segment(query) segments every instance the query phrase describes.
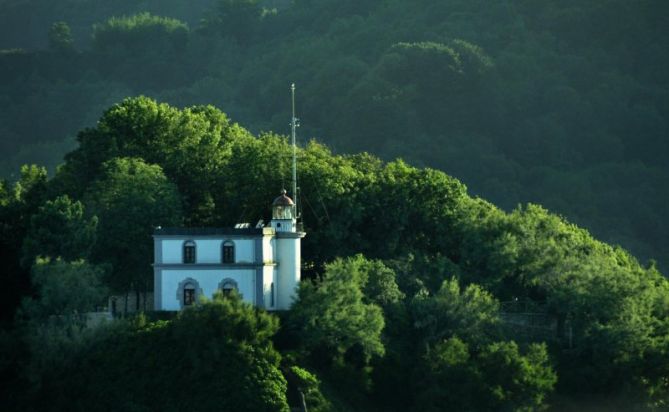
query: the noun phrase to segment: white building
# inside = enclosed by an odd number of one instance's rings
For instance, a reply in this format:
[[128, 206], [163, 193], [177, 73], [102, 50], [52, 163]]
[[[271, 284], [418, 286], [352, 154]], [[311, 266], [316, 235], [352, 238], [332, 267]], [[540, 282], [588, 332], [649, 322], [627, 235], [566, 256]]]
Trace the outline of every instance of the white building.
[[197, 302], [200, 296], [212, 297], [216, 291], [221, 290], [224, 294], [235, 288], [245, 302], [270, 310], [287, 310], [292, 305], [300, 279], [301, 255], [301, 239], [306, 233], [297, 230], [295, 203], [284, 192], [274, 200], [272, 207], [272, 219], [267, 228], [260, 224], [255, 229], [244, 225], [238, 225], [234, 228], [157, 228], [154, 233], [154, 310], [176, 311]]

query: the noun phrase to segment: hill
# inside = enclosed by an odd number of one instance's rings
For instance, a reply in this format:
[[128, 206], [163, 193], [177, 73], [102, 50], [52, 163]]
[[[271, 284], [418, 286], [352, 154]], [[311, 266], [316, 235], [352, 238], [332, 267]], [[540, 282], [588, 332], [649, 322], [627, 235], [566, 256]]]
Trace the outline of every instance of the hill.
[[[318, 138], [339, 153], [370, 152], [388, 161], [400, 156], [413, 164], [440, 169], [466, 182], [472, 193], [483, 196], [508, 211], [527, 202], [539, 203], [586, 228], [610, 243], [623, 245], [645, 261], [654, 257], [665, 271], [669, 266], [669, 238], [667, 146], [669, 131], [667, 3], [660, 0], [628, 1], [505, 1], [492, 5], [485, 1], [370, 1], [298, 0], [294, 1], [212, 0], [185, 3], [176, 1], [62, 1], [17, 0], [0, 2], [3, 51], [0, 55], [0, 93], [4, 110], [0, 114], [0, 173], [17, 178], [20, 164], [35, 162], [53, 167], [75, 146], [74, 136], [83, 126], [93, 126], [104, 108], [128, 95], [147, 95], [180, 107], [215, 103], [255, 133], [265, 130], [287, 131], [288, 107], [286, 84], [298, 81], [298, 111], [304, 122], [300, 135]], [[165, 18], [133, 17], [145, 11]]]
[[[316, 410], [537, 410], [551, 404], [558, 410], [581, 410], [595, 402], [606, 408], [650, 410], [665, 408], [668, 401], [669, 283], [653, 264], [643, 266], [625, 250], [595, 240], [587, 231], [531, 203], [508, 213], [477, 197], [472, 197], [460, 181], [434, 169], [413, 167], [400, 160], [386, 163], [368, 154], [336, 155], [314, 140], [298, 150], [299, 174], [305, 229], [309, 234], [303, 244], [304, 277], [294, 308], [278, 317], [224, 297], [170, 319], [152, 322], [141, 319], [96, 330], [83, 326], [78, 315], [94, 308], [107, 293], [141, 293], [151, 289], [151, 233], [157, 225], [229, 226], [248, 217], [268, 216], [271, 198], [289, 179], [291, 148], [284, 137], [269, 133], [255, 136], [210, 105], [179, 109], [146, 97], [128, 98], [106, 110], [95, 127], [80, 131], [77, 146], [50, 180], [44, 168], [25, 166], [17, 183], [2, 182], [0, 196], [3, 325], [0, 346], [9, 355], [0, 367], [3, 376], [13, 376], [1, 394], [14, 407], [45, 409], [75, 401], [78, 409], [97, 407], [125, 410], [152, 410], [150, 391], [162, 391], [160, 409], [175, 404], [206, 411], [224, 404], [235, 410], [281, 410], [298, 404], [300, 390]], [[192, 404], [190, 394], [221, 390], [230, 380], [235, 397]]]

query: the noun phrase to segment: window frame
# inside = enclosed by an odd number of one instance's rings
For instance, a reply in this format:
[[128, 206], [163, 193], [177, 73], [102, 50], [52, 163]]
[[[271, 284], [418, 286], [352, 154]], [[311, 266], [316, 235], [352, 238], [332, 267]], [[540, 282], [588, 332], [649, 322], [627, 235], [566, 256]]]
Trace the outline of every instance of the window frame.
[[[198, 304], [200, 296], [203, 296], [203, 290], [201, 289], [199, 281], [193, 276], [189, 276], [179, 282], [176, 293], [176, 298], [179, 303], [180, 309], [196, 306]], [[192, 295], [193, 301], [187, 304], [186, 297], [190, 292], [187, 293], [186, 290], [193, 290]]]
[[224, 296], [229, 296], [229, 295], [233, 289], [234, 290], [241, 295], [237, 281], [231, 278], [225, 278], [219, 283], [219, 287], [218, 288]]
[[224, 264], [232, 264], [236, 263], [236, 247], [235, 243], [231, 240], [224, 240], [221, 245], [221, 262]]
[[182, 264], [195, 264], [197, 261], [197, 243], [193, 240], [185, 240], [182, 245]]
[[195, 305], [196, 301], [196, 288], [193, 284], [189, 282], [189, 283], [185, 284], [183, 288], [183, 305], [184, 307], [188, 306], [192, 306]]

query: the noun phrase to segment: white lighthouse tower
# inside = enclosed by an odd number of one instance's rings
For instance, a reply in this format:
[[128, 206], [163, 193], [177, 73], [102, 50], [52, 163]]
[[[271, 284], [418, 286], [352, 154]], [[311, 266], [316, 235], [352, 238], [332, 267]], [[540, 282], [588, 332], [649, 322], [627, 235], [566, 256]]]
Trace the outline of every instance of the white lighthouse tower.
[[272, 218], [270, 225], [275, 231], [276, 259], [278, 263], [277, 270], [277, 309], [282, 310], [289, 309], [296, 297], [297, 288], [301, 278], [301, 240], [306, 234], [297, 230], [297, 221], [296, 206], [291, 198], [286, 195], [287, 191], [283, 190], [281, 195], [275, 199], [272, 205]]

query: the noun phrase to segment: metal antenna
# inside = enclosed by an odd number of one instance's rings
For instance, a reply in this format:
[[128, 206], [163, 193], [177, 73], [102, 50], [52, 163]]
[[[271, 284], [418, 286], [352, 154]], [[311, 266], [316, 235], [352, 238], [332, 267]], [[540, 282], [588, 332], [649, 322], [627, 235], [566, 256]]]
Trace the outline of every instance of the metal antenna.
[[298, 207], [297, 182], [296, 159], [296, 128], [299, 127], [299, 121], [295, 115], [295, 85], [293, 82], [291, 85], [292, 115], [291, 126], [292, 159], [292, 193], [295, 206], [296, 218], [297, 216]]

